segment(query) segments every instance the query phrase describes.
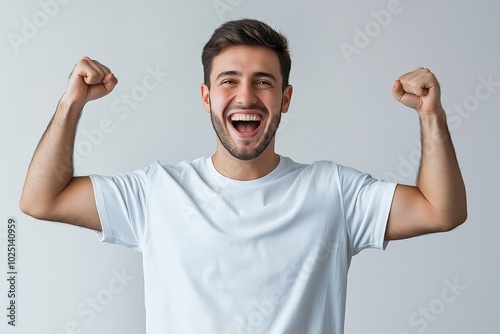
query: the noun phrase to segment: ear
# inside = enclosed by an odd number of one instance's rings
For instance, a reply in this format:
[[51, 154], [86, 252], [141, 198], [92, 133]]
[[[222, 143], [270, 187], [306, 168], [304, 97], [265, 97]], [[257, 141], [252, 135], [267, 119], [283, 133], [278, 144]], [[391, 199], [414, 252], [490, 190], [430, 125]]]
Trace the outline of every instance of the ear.
[[292, 95], [293, 91], [293, 89], [292, 85], [288, 85], [285, 89], [283, 93], [282, 104], [282, 113], [286, 113], [288, 111]]
[[210, 107], [210, 94], [208, 86], [207, 86], [204, 84], [202, 84], [201, 87], [202, 103], [203, 101], [204, 108], [207, 113], [210, 113], [211, 108]]

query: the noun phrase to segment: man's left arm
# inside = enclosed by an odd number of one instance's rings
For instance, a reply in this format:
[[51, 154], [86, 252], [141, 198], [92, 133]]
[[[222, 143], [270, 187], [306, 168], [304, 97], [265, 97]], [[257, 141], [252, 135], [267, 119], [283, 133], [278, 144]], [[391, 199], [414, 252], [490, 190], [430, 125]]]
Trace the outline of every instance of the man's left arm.
[[392, 94], [395, 98], [404, 105], [416, 110], [420, 118], [422, 141], [422, 150], [421, 163], [416, 186], [398, 185], [396, 188], [385, 233], [385, 240], [394, 240], [408, 238], [428, 233], [450, 231], [464, 222], [467, 217], [466, 191], [447, 124], [446, 115], [440, 100], [440, 87], [433, 73], [423, 67], [402, 76], [394, 83]]

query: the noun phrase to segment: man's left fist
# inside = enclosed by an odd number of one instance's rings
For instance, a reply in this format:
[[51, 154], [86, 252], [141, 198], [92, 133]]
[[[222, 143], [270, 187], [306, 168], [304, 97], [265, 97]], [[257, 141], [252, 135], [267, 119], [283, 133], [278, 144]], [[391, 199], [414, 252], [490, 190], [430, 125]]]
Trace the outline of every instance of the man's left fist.
[[392, 89], [392, 93], [393, 97], [406, 106], [414, 109], [422, 116], [432, 115], [444, 113], [441, 103], [440, 96], [440, 86], [435, 76], [429, 69], [421, 67], [413, 71], [405, 74], [397, 79]]

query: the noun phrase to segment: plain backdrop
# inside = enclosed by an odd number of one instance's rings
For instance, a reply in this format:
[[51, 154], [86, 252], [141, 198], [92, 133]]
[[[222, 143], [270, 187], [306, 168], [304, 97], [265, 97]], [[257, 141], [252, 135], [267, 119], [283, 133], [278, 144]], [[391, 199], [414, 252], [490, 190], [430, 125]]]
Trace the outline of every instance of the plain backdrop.
[[201, 50], [215, 28], [227, 19], [259, 18], [287, 35], [291, 44], [293, 97], [289, 113], [284, 116], [277, 137], [277, 152], [300, 162], [328, 159], [365, 171], [378, 178], [405, 183], [414, 183], [419, 161], [419, 124], [417, 114], [391, 98], [391, 88], [396, 78], [420, 66], [431, 68], [441, 82], [443, 102], [468, 191], [469, 218], [465, 224], [451, 232], [390, 243], [386, 251], [364, 251], [353, 259], [349, 276], [346, 324], [346, 334], [498, 333], [500, 326], [500, 246], [499, 179], [500, 109], [500, 3], [493, 1], [416, 0], [336, 1], [272, 1], [256, 0], [124, 1], [31, 0], [27, 1], [3, 1], [0, 13], [0, 259], [1, 277], [7, 277], [7, 220], [13, 217], [17, 223], [17, 246], [16, 327], [7, 325], [8, 281], [0, 280], [0, 332], [20, 334], [102, 333], [143, 334], [145, 318], [141, 254], [133, 250], [98, 242], [93, 231], [51, 222], [37, 221], [21, 213], [18, 204], [25, 175], [34, 150], [53, 113], [75, 63], [83, 56], [94, 57], [111, 68], [120, 81], [111, 95], [88, 104], [80, 121], [75, 154], [77, 175], [110, 174], [138, 169], [158, 159], [166, 165], [213, 154], [216, 141], [208, 115], [203, 110], [199, 88], [202, 81]]

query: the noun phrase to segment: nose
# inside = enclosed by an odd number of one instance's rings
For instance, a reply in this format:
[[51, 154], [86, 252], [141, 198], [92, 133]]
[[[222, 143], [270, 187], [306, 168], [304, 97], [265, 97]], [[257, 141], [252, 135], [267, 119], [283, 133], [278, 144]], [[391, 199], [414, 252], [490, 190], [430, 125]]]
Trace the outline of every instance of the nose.
[[257, 97], [255, 93], [255, 89], [252, 84], [248, 83], [241, 83], [240, 88], [239, 86], [240, 89], [236, 97], [236, 102], [240, 105], [245, 106], [243, 107], [248, 107], [256, 103], [257, 101]]

